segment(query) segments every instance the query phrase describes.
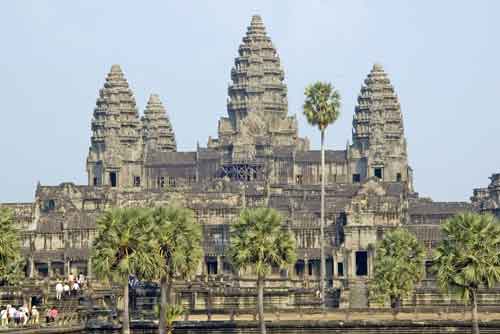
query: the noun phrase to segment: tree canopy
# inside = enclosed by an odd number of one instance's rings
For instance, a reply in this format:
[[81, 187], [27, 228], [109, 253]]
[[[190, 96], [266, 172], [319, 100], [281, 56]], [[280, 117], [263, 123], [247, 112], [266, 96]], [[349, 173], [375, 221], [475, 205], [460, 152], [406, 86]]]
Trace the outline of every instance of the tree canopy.
[[171, 296], [171, 291], [174, 277], [177, 276], [184, 278], [188, 277], [196, 271], [203, 254], [201, 245], [202, 239], [202, 233], [201, 226], [194, 220], [194, 214], [192, 210], [175, 205], [157, 208], [152, 213], [152, 220], [155, 230], [154, 237], [159, 249], [163, 262], [162, 267], [165, 269], [161, 271], [159, 276], [161, 293], [160, 304], [160, 317], [159, 334], [168, 333], [172, 330], [173, 322], [181, 309], [172, 305]]
[[479, 333], [477, 303], [477, 293], [480, 286], [494, 287], [496, 283], [500, 281], [500, 224], [496, 218], [489, 214], [481, 214], [466, 212], [457, 215], [447, 220], [442, 226], [443, 239], [435, 251], [434, 266], [437, 272], [438, 284], [442, 290], [461, 299], [466, 303], [470, 302], [472, 307], [472, 315], [473, 333]]
[[317, 82], [306, 87], [305, 94], [306, 98], [303, 107], [304, 114], [311, 125], [318, 127], [320, 131], [325, 130], [328, 126], [336, 121], [340, 115], [340, 109], [341, 99], [340, 94], [330, 83], [322, 82]]
[[459, 297], [468, 302], [471, 296], [470, 289], [476, 289], [482, 284], [492, 288], [500, 279], [500, 225], [494, 216], [487, 214], [481, 215], [473, 213], [462, 213], [446, 221], [442, 226], [442, 230], [444, 238], [436, 249], [434, 261], [439, 285], [444, 290]]
[[423, 246], [419, 243], [415, 236], [403, 228], [398, 228], [385, 234], [383, 239], [377, 245], [374, 263], [374, 276], [370, 286], [371, 297], [380, 302], [385, 302], [389, 301], [394, 309], [398, 310], [402, 299], [412, 293], [416, 284], [422, 279], [425, 271], [424, 265], [425, 253]]
[[289, 265], [295, 263], [296, 256], [295, 249], [295, 241], [293, 235], [288, 231], [282, 229], [281, 222], [282, 220], [280, 215], [276, 210], [268, 208], [258, 208], [256, 209], [244, 209], [240, 214], [238, 221], [232, 226], [231, 235], [230, 255], [233, 265], [237, 268], [246, 268], [251, 267], [257, 276], [266, 277], [271, 273], [272, 267], [286, 268]]
[[11, 210], [6, 208], [0, 208], [0, 284], [15, 284], [21, 275], [21, 269], [22, 259], [20, 250], [19, 231], [15, 226], [13, 214]]

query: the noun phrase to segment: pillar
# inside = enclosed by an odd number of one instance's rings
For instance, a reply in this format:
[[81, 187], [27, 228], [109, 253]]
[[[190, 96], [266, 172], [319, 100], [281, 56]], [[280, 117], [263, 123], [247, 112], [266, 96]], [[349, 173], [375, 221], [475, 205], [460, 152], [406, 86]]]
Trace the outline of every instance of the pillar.
[[33, 256], [30, 256], [29, 261], [29, 278], [34, 278], [35, 266], [35, 264]]
[[217, 256], [217, 274], [219, 275], [223, 275], [223, 263], [222, 256]]
[[48, 277], [51, 278], [52, 278], [52, 273], [53, 275], [52, 270], [51, 261], [49, 260], [47, 264], [48, 268]]
[[350, 276], [351, 278], [355, 278], [356, 276], [356, 253], [355, 251], [351, 251], [350, 258]]
[[304, 259], [304, 279], [307, 281], [309, 281], [309, 262], [307, 256], [305, 256]]
[[332, 279], [337, 279], [338, 277], [338, 273], [337, 262], [334, 250], [332, 253]]
[[70, 266], [70, 260], [66, 260], [64, 264], [64, 275], [67, 277], [70, 273], [71, 272], [70, 269], [71, 269]]
[[89, 257], [87, 261], [87, 281], [91, 281], [90, 280], [92, 277], [92, 264], [91, 257]]
[[367, 260], [368, 262], [368, 277], [371, 278], [373, 277], [373, 264], [374, 254], [373, 250], [369, 249], [368, 252]]

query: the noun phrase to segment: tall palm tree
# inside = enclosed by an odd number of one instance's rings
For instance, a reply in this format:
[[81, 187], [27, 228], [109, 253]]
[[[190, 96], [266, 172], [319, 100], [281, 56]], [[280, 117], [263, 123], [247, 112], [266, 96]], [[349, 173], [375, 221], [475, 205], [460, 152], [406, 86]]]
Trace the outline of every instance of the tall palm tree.
[[20, 232], [16, 229], [12, 211], [6, 208], [0, 208], [0, 284], [9, 284], [14, 283], [21, 273], [20, 268], [20, 264], [22, 260], [21, 256], [19, 239], [18, 238]]
[[119, 284], [123, 287], [123, 307], [122, 332], [126, 334], [130, 334], [129, 317], [129, 276], [134, 275], [142, 279], [150, 279], [158, 275], [161, 265], [161, 258], [153, 240], [153, 224], [151, 224], [151, 211], [146, 209], [132, 208], [125, 208], [121, 209], [113, 209], [105, 212], [97, 219], [97, 234], [92, 247], [92, 259], [93, 271], [98, 278], [112, 283]]
[[439, 285], [443, 290], [456, 296], [464, 301], [471, 303], [472, 321], [472, 333], [479, 333], [477, 301], [478, 288], [482, 285], [492, 288], [500, 279], [500, 224], [494, 216], [488, 214], [462, 213], [447, 220], [442, 226], [442, 230], [444, 237], [437, 249], [434, 261]]
[[153, 211], [152, 217], [152, 221], [155, 227], [155, 238], [159, 248], [162, 259], [164, 269], [160, 274], [160, 287], [161, 291], [160, 308], [160, 316], [159, 333], [164, 334], [170, 327], [166, 315], [170, 314], [167, 305], [172, 309], [171, 291], [175, 276], [188, 277], [196, 271], [202, 256], [202, 249], [201, 247], [202, 235], [201, 225], [197, 224], [194, 218], [194, 214], [192, 210], [173, 205], [163, 208], [158, 208]]
[[254, 209], [244, 209], [240, 214], [238, 221], [232, 226], [231, 233], [231, 239], [229, 252], [233, 265], [238, 269], [252, 268], [257, 276], [257, 282], [258, 300], [257, 307], [259, 316], [260, 328], [261, 334], [265, 334], [266, 330], [264, 316], [264, 306], [263, 302], [265, 278], [271, 273], [272, 267], [287, 268], [295, 262], [296, 258], [294, 237], [290, 232], [282, 228], [282, 219], [280, 215], [276, 210], [268, 208], [258, 208]]
[[376, 255], [374, 263], [374, 278], [370, 285], [370, 294], [376, 300], [383, 302], [389, 300], [395, 316], [397, 315], [400, 309], [402, 298], [410, 295], [414, 290], [414, 286], [423, 278], [424, 268], [425, 250], [414, 235], [405, 229], [399, 228], [385, 234], [383, 239], [378, 245], [376, 249]]
[[317, 82], [306, 87], [305, 94], [306, 98], [303, 108], [304, 113], [310, 125], [317, 126], [321, 134], [321, 197], [320, 222], [320, 291], [322, 307], [325, 307], [325, 279], [326, 265], [324, 244], [325, 212], [325, 133], [328, 126], [336, 121], [340, 114], [340, 93], [329, 83], [321, 82]]

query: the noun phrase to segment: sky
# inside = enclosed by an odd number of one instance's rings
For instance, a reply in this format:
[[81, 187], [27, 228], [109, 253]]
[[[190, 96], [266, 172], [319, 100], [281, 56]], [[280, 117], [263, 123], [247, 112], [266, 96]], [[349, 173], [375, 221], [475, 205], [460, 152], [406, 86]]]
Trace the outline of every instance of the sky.
[[361, 84], [375, 62], [381, 63], [389, 75], [399, 97], [403, 113], [410, 163], [414, 171], [414, 186], [420, 195], [443, 201], [468, 201], [474, 188], [487, 186], [489, 175], [499, 171], [500, 108], [497, 99], [500, 95], [500, 19], [500, 1], [363, 0], [251, 0], [117, 1], [17, 0], [0, 4], [0, 87], [1, 107], [0, 138], [0, 202], [32, 201], [37, 182], [47, 185], [56, 185], [62, 182], [86, 183], [85, 161], [90, 141], [90, 122], [98, 93], [112, 64], [120, 64], [134, 92], [139, 110], [143, 112], [149, 93], [160, 94], [173, 123], [179, 150], [194, 150], [198, 141], [204, 147], [209, 136], [217, 137], [217, 120], [226, 114], [226, 101], [231, 67], [252, 15], [261, 15], [282, 62], [288, 87], [289, 113], [298, 115], [300, 135], [309, 137], [314, 149], [319, 148], [319, 132], [307, 124], [302, 114], [303, 93], [305, 85], [318, 80], [331, 81], [342, 95], [342, 113], [339, 121], [327, 129], [327, 149], [343, 149], [351, 136], [354, 108]]

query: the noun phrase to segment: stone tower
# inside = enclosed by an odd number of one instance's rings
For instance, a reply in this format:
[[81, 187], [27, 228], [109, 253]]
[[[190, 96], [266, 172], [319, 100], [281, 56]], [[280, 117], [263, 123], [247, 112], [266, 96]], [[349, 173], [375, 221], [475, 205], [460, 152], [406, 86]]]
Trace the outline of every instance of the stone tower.
[[231, 83], [228, 89], [227, 117], [220, 119], [218, 131], [219, 139], [209, 139], [208, 147], [223, 150], [226, 161], [253, 161], [258, 156], [266, 155], [273, 146], [291, 146], [300, 150], [307, 149], [308, 141], [298, 137], [298, 126], [296, 118], [288, 116], [287, 88], [284, 82], [284, 72], [281, 66], [278, 54], [266, 32], [261, 16], [254, 15], [240, 46], [231, 71]]
[[159, 151], [163, 152], [172, 151], [176, 151], [176, 141], [174, 132], [169, 118], [159, 96], [155, 94], [152, 94], [149, 99], [142, 119], [143, 127], [143, 138], [146, 151]]
[[352, 137], [353, 143], [350, 150], [351, 159], [357, 162], [351, 167], [354, 182], [356, 178], [362, 179], [374, 176], [388, 182], [408, 182], [411, 187], [411, 170], [408, 165], [406, 140], [404, 134], [403, 119], [398, 98], [388, 76], [380, 64], [375, 64], [362, 85], [353, 119], [353, 132]]
[[235, 60], [231, 73], [231, 77], [232, 83], [229, 87], [228, 115], [236, 126], [237, 121], [243, 118], [251, 112], [263, 111], [267, 113], [278, 113], [283, 117], [287, 115], [287, 88], [284, 82], [284, 72], [280, 64], [280, 59], [269, 37], [268, 37], [261, 17], [256, 15], [252, 17], [251, 23], [241, 45], [239, 47], [239, 55]]
[[141, 124], [133, 93], [119, 65], [113, 65], [105, 80], [104, 86], [99, 92], [94, 111], [91, 126], [92, 131], [91, 144], [87, 160], [88, 185], [108, 185], [112, 187], [127, 187], [140, 185], [140, 180], [142, 173], [142, 164], [143, 158], [142, 147]]

